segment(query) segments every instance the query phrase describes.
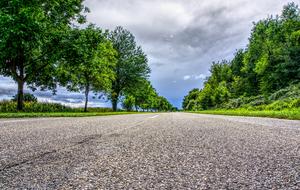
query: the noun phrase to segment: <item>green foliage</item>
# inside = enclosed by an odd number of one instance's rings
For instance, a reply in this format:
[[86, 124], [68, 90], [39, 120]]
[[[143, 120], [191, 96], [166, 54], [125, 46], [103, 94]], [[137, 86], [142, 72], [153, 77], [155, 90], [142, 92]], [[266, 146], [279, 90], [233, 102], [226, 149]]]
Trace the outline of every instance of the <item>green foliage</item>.
[[[23, 99], [24, 97], [24, 102], [37, 102], [38, 101], [36, 97], [32, 94], [28, 93], [25, 93]], [[17, 102], [18, 95], [15, 95], [12, 100], [13, 101]]]
[[56, 90], [56, 83], [54, 75], [55, 68], [55, 64], [59, 59], [58, 54], [60, 47], [56, 45], [61, 39], [65, 30], [70, 27], [71, 22], [76, 21], [83, 22], [85, 17], [79, 14], [86, 8], [82, 4], [83, 0], [51, 0], [43, 1], [5, 0], [0, 2], [0, 75], [9, 76], [18, 83], [18, 110], [23, 109], [23, 89], [25, 83], [34, 90], [37, 86], [46, 89]]
[[295, 3], [290, 3], [285, 6], [280, 16], [272, 17], [262, 20], [254, 24], [248, 46], [245, 50], [238, 50], [235, 55], [232, 61], [225, 61], [213, 63], [210, 70], [211, 75], [206, 81], [202, 90], [191, 92], [185, 98], [183, 102], [183, 108], [187, 110], [202, 110], [218, 108], [223, 108], [232, 109], [241, 107], [254, 110], [271, 109], [278, 110], [295, 108], [298, 104], [300, 93], [299, 87], [300, 77], [300, 10]]
[[[47, 103], [29, 102], [25, 102], [23, 111], [26, 112], [63, 112], [72, 111], [72, 109], [68, 107], [64, 106], [60, 104], [51, 103]], [[17, 110], [16, 108], [17, 102], [9, 101], [3, 101], [5, 102], [0, 102], [0, 112], [16, 112]]]
[[134, 106], [135, 106], [135, 97], [134, 97], [130, 95], [128, 96], [126, 96], [122, 103], [122, 107], [126, 110], [128, 111], [132, 111]]
[[16, 111], [10, 106], [17, 105], [17, 110], [32, 111], [62, 111], [70, 109], [59, 105], [38, 103], [32, 96], [22, 93], [25, 85], [34, 91], [38, 88], [42, 90], [52, 90], [54, 94], [58, 84], [65, 87], [70, 91], [85, 92], [85, 107], [83, 111], [87, 111], [88, 98], [90, 92], [105, 94], [111, 99], [114, 111], [116, 111], [120, 97], [124, 97], [123, 106], [128, 110], [139, 109], [155, 111], [165, 111], [173, 109], [171, 105], [165, 98], [159, 96], [148, 80], [150, 71], [147, 58], [141, 47], [136, 44], [134, 36], [128, 31], [119, 26], [112, 32], [102, 30], [93, 25], [79, 27], [74, 25], [85, 23], [85, 18], [83, 14], [90, 11], [83, 4], [83, 0], [59, 0], [39, 1], [8, 0], [0, 2], [0, 75], [11, 77], [18, 85], [18, 95], [14, 98], [17, 103], [9, 102], [1, 103], [2, 110]]
[[249, 97], [240, 97], [236, 99], [231, 99], [227, 102], [225, 102], [219, 107], [222, 108], [229, 109], [246, 108], [252, 110], [274, 110], [281, 111], [279, 110], [298, 108], [300, 107], [299, 103], [300, 101], [300, 84], [296, 85], [292, 85], [288, 87], [275, 92], [266, 97], [262, 95]]
[[198, 96], [199, 92], [199, 89], [195, 89], [191, 90], [188, 94], [188, 95], [185, 96], [182, 104], [182, 108], [185, 110], [194, 110], [196, 107], [196, 100]]
[[127, 30], [121, 27], [117, 27], [110, 35], [110, 39], [112, 43], [114, 48], [117, 52], [117, 61], [116, 66], [114, 69], [115, 75], [115, 79], [112, 83], [112, 87], [109, 98], [110, 98], [112, 102], [113, 108], [115, 111], [117, 108], [117, 104], [119, 100], [120, 96], [124, 95], [128, 92], [136, 91], [136, 86], [148, 78], [150, 71], [147, 58], [140, 46], [137, 46], [135, 40], [134, 36]]
[[158, 96], [156, 102], [155, 110], [160, 111], [158, 112], [165, 111], [171, 111], [173, 107], [170, 103], [166, 98], [162, 96]]
[[278, 111], [274, 110], [252, 110], [241, 108], [240, 109], [222, 110], [223, 109], [215, 110], [209, 110], [194, 112], [193, 113], [207, 114], [224, 115], [242, 116], [259, 117], [279, 118], [284, 119], [300, 120], [300, 110], [299, 108], [295, 109], [287, 109]]
[[200, 91], [199, 95], [196, 100], [196, 102], [195, 104], [197, 105], [196, 109], [204, 110], [207, 109], [212, 108], [214, 104], [215, 99], [214, 94], [212, 87], [208, 82], [203, 89], [203, 90]]
[[269, 98], [272, 101], [276, 100], [291, 99], [296, 99], [300, 98], [300, 83], [296, 85], [292, 85], [286, 88], [282, 89], [279, 90], [270, 95]]
[[25, 118], [50, 117], [85, 117], [102, 116], [117, 115], [132, 114], [136, 114], [136, 112], [45, 112], [35, 113], [37, 112], [31, 113], [22, 112], [19, 112], [15, 113], [0, 113], [0, 118]]
[[170, 102], [165, 98], [159, 95], [148, 80], [144, 80], [139, 83], [136, 86], [134, 91], [126, 92], [125, 99], [124, 99], [122, 104], [124, 109], [128, 110], [128, 111], [133, 109], [133, 106], [137, 112], [140, 109], [148, 111], [172, 111], [172, 106]]
[[117, 54], [113, 47], [111, 42], [106, 37], [107, 35], [93, 25], [89, 25], [86, 29], [77, 29], [77, 28], [70, 30], [67, 38], [62, 42], [64, 47], [61, 52], [64, 58], [58, 69], [58, 76], [61, 85], [72, 91], [84, 91], [86, 99], [85, 107], [85, 111], [87, 111], [88, 96], [90, 91], [99, 92], [103, 91], [108, 92], [111, 87], [111, 83], [114, 78], [114, 74], [113, 70], [115, 65], [116, 60], [115, 58]]
[[[34, 113], [41, 112], [46, 112], [44, 113], [51, 112], [82, 112], [85, 110], [82, 108], [73, 108], [56, 103], [45, 103], [33, 102], [25, 101], [24, 105], [24, 109], [23, 112], [36, 112]], [[13, 101], [3, 101], [1, 102], [0, 103], [0, 112], [7, 113], [13, 112], [17, 112], [16, 106], [17, 102]], [[110, 108], [91, 108], [90, 107], [89, 112], [112, 112], [112, 109]]]

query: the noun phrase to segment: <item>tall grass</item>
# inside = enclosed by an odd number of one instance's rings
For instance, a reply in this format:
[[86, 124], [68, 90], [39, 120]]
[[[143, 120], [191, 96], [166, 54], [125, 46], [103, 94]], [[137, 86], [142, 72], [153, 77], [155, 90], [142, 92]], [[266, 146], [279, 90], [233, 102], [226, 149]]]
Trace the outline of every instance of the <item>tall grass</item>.
[[191, 113], [195, 113], [206, 114], [223, 115], [242, 116], [259, 117], [263, 117], [278, 118], [283, 119], [300, 120], [300, 108], [296, 109], [287, 109], [278, 111], [274, 110], [260, 110], [262, 111], [255, 110], [251, 110], [240, 108], [241, 109], [222, 110], [223, 109], [217, 110], [209, 110], [194, 112]]

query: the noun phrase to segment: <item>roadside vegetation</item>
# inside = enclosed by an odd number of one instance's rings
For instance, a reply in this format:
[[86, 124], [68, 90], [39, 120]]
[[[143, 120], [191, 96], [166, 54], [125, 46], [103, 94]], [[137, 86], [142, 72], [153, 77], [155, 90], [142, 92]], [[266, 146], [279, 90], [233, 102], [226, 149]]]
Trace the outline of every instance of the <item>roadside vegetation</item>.
[[300, 120], [300, 109], [286, 109], [278, 111], [272, 110], [262, 110], [258, 111], [256, 110], [252, 110], [240, 108], [238, 109], [229, 109], [231, 110], [225, 109], [208, 110], [198, 111], [194, 111], [190, 113], [194, 113], [205, 114], [222, 115], [239, 116], [259, 117], [277, 118], [281, 119]]
[[[74, 112], [81, 111], [88, 112], [88, 98], [91, 92], [98, 97], [105, 97], [113, 103], [110, 111], [118, 112], [118, 104], [122, 104], [124, 109], [128, 111], [170, 111], [174, 109], [167, 99], [158, 94], [149, 81], [150, 70], [147, 57], [140, 46], [136, 44], [134, 34], [120, 26], [112, 31], [104, 30], [93, 24], [86, 22], [86, 15], [91, 11], [83, 5], [83, 0], [71, 0], [67, 1], [61, 0], [35, 1], [9, 0], [0, 2], [0, 75], [12, 78], [18, 84], [17, 93], [13, 100], [0, 103], [0, 112], [60, 112]], [[68, 91], [81, 92], [85, 96], [83, 109], [75, 109], [58, 104], [50, 103], [40, 103], [35, 99], [30, 101], [24, 91], [25, 86], [32, 90], [51, 90], [54, 96], [59, 87], [65, 87]], [[106, 109], [102, 110], [98, 109], [97, 113], [106, 112]]]
[[[24, 96], [24, 103], [22, 112], [17, 110], [17, 103], [14, 99], [10, 101], [4, 101], [0, 102], [0, 118], [12, 118], [35, 117], [75, 117], [98, 116], [126, 114], [130, 113], [122, 110], [118, 110], [117, 112], [113, 112], [112, 108], [91, 108], [87, 111], [83, 110], [86, 108], [74, 108], [57, 103], [48, 103], [38, 102], [36, 98], [31, 94], [26, 93]], [[130, 112], [133, 113], [135, 112]]]
[[49, 117], [83, 117], [102, 116], [120, 115], [127, 114], [138, 114], [135, 112], [125, 112], [121, 111], [123, 112], [32, 112], [34, 113], [27, 112], [9, 113], [0, 113], [0, 118], [30, 118]]
[[261, 116], [295, 119], [299, 119], [300, 115], [300, 17], [300, 11], [298, 6], [294, 3], [290, 3], [284, 7], [281, 15], [277, 16], [271, 16], [254, 24], [247, 48], [238, 50], [231, 61], [224, 60], [220, 62], [214, 62], [210, 68], [211, 76], [207, 78], [202, 89], [192, 89], [184, 99], [182, 107], [186, 111], [194, 111], [204, 113], [238, 115]]

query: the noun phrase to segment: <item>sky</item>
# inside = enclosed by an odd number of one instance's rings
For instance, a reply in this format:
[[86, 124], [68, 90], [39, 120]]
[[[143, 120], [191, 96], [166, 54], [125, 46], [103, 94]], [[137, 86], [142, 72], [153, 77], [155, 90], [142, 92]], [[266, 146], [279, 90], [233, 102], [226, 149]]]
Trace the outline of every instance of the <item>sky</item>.
[[[164, 96], [175, 106], [180, 108], [184, 96], [193, 88], [202, 88], [205, 78], [209, 76], [209, 69], [213, 61], [229, 60], [233, 58], [234, 53], [238, 49], [246, 47], [253, 25], [253, 23], [272, 15], [280, 14], [283, 6], [292, 1], [286, 0], [86, 0], [85, 5], [90, 8], [91, 12], [87, 16], [88, 22], [94, 23], [101, 28], [113, 30], [117, 26], [122, 26], [132, 32], [136, 38], [137, 44], [140, 45], [148, 57], [150, 66], [152, 71], [150, 79], [154, 87], [160, 95]], [[67, 92], [64, 88], [59, 88], [57, 95], [53, 96], [51, 92], [45, 92], [37, 91], [34, 93], [40, 101], [63, 103], [67, 105], [76, 107], [83, 106], [83, 95], [79, 93]], [[11, 79], [0, 76], [0, 99], [10, 99], [16, 92], [16, 85]], [[93, 99], [91, 94], [89, 106], [99, 106], [106, 107], [111, 105], [105, 100]], [[295, 3], [300, 4], [299, 0], [294, 0]]]

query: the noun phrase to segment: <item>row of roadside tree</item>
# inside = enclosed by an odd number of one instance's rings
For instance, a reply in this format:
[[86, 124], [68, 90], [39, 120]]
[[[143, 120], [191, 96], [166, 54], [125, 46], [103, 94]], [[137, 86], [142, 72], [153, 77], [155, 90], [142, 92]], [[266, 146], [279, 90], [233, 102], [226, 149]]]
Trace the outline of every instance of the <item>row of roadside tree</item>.
[[121, 27], [117, 27], [114, 31], [103, 30], [93, 24], [86, 25], [86, 15], [90, 10], [83, 5], [83, 0], [59, 0], [37, 1], [9, 0], [0, 2], [0, 75], [11, 77], [18, 84], [17, 103], [17, 109], [22, 111], [24, 98], [24, 85], [28, 86], [33, 91], [38, 89], [45, 90], [50, 90], [56, 93], [58, 85], [65, 87], [70, 91], [82, 92], [85, 96], [85, 111], [87, 111], [89, 93], [103, 94], [111, 100], [113, 110], [116, 111], [120, 101], [122, 101], [124, 107], [128, 110], [137, 109], [135, 110], [167, 111], [172, 109], [171, 104], [164, 98], [160, 96], [152, 86], [148, 79], [150, 71], [146, 54], [143, 52], [141, 47], [136, 44], [135, 37], [127, 30]]

